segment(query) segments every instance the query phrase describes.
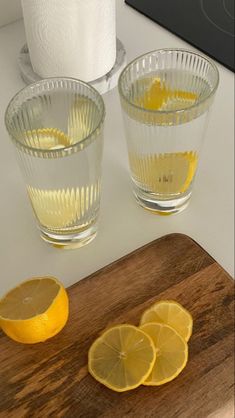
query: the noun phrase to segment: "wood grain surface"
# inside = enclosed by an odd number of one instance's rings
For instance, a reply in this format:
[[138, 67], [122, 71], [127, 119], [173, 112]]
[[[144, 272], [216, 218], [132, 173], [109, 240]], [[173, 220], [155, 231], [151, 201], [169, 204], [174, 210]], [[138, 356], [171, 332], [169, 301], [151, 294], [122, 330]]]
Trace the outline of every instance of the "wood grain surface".
[[[0, 417], [27, 417], [122, 418], [126, 417], [145, 418], [176, 418], [233, 417], [233, 388], [234, 380], [233, 357], [234, 348], [233, 281], [229, 276], [203, 249], [187, 236], [176, 234], [172, 234], [159, 239], [106, 267], [69, 288], [70, 304], [70, 316], [68, 324], [61, 333], [47, 342], [34, 345], [24, 345], [13, 342], [0, 332]], [[87, 372], [87, 352], [94, 339], [107, 327], [113, 324], [129, 322], [137, 325], [142, 311], [157, 299], [176, 299], [192, 312], [194, 320], [194, 330], [189, 345], [189, 362], [180, 376], [175, 380], [158, 388], [142, 386], [132, 391], [124, 393], [115, 393], [95, 381]]]

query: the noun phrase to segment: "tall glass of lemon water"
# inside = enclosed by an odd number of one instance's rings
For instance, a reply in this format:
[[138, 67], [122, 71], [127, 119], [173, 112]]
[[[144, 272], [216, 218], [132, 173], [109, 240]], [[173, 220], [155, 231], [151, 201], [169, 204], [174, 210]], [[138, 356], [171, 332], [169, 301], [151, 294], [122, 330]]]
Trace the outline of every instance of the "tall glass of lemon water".
[[164, 49], [154, 51], [139, 57], [130, 63], [123, 71], [119, 79], [119, 92], [123, 113], [129, 158], [129, 162], [134, 194], [139, 204], [145, 208], [160, 214], [169, 214], [181, 211], [186, 207], [189, 201], [198, 165], [200, 149], [205, 135], [209, 112], [219, 83], [219, 76], [217, 66], [205, 57], [191, 51], [176, 49]]
[[100, 202], [101, 184], [101, 166], [103, 142], [103, 130], [105, 111], [103, 99], [97, 91], [89, 85], [81, 81], [68, 78], [52, 78], [39, 81], [24, 88], [11, 100], [6, 111], [5, 118], [6, 127], [15, 146], [17, 156], [25, 179], [27, 191], [37, 222], [42, 238], [46, 241], [58, 247], [67, 248], [79, 247], [91, 241], [97, 233], [97, 222]]

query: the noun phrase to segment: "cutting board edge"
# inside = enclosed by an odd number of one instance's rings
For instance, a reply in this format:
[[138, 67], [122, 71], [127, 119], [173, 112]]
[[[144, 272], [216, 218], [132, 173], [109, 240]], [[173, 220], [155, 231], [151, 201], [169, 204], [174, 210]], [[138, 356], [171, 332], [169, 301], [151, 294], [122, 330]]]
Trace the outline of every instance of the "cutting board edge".
[[162, 240], [162, 239], [179, 237], [181, 240], [182, 238], [195, 244], [201, 249], [210, 257], [213, 262], [218, 264], [221, 269], [225, 272], [226, 276], [230, 281], [234, 282], [234, 280], [230, 274], [207, 252], [198, 242], [188, 235], [183, 233], [178, 232], [174, 232], [162, 236], [151, 241], [147, 243], [142, 246], [137, 248], [129, 253], [126, 254], [119, 258], [104, 266], [92, 273], [76, 282], [68, 287], [68, 289], [72, 289], [74, 287], [78, 285], [78, 283], [90, 280], [97, 275], [109, 270], [110, 269], [116, 264], [125, 259], [129, 258], [141, 251], [142, 251], [153, 244], [158, 241], [158, 242]]

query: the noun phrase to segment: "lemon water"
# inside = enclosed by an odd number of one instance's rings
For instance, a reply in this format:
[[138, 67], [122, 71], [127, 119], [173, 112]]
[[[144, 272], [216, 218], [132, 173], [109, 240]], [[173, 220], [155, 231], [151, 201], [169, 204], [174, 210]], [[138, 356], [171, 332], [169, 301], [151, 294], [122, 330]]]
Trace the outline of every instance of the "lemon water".
[[195, 110], [198, 101], [202, 101], [208, 94], [210, 87], [203, 79], [188, 72], [173, 70], [160, 71], [133, 82], [129, 92], [129, 100], [137, 107], [126, 111], [124, 115], [129, 157], [130, 168], [137, 199], [143, 194], [143, 199], [151, 200], [152, 196], [160, 200], [165, 207], [172, 205], [173, 200], [190, 195], [198, 164], [198, 156], [204, 134], [207, 114], [202, 108], [199, 115]]
[[[56, 112], [62, 116], [55, 127], [49, 127], [52, 123], [44, 117], [44, 126], [39, 128], [24, 130], [24, 142], [32, 151], [20, 161], [24, 166], [24, 172], [26, 176], [27, 191], [36, 217], [40, 226], [40, 230], [45, 234], [45, 240], [48, 232], [53, 234], [73, 234], [85, 231], [96, 222], [99, 209], [101, 186], [101, 174], [100, 163], [102, 151], [102, 136], [98, 136], [96, 140], [89, 139], [89, 133], [96, 124], [99, 118], [98, 109], [93, 101], [88, 98], [78, 96], [71, 104], [69, 114], [65, 117], [63, 110], [64, 103], [60, 99], [60, 95], [57, 95]], [[31, 102], [31, 112], [37, 112], [37, 108]], [[75, 146], [79, 149], [76, 153], [72, 151]], [[84, 145], [84, 137], [88, 139]]]

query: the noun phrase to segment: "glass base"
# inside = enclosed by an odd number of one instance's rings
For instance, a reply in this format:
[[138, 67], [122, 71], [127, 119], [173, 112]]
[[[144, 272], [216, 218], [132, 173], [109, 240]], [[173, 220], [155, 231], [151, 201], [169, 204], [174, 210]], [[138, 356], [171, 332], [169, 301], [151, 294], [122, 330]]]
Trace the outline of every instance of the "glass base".
[[54, 232], [45, 229], [40, 226], [40, 233], [43, 240], [56, 248], [65, 249], [76, 249], [84, 246], [91, 242], [95, 238], [97, 234], [97, 224], [94, 224], [85, 230], [78, 232], [74, 233], [62, 234], [57, 234]]
[[144, 208], [150, 211], [160, 215], [165, 216], [178, 213], [184, 210], [188, 206], [190, 199], [191, 195], [191, 191], [184, 195], [180, 197], [172, 199], [159, 199], [155, 196], [153, 194], [147, 193], [135, 187], [134, 192], [135, 198], [138, 204]]

